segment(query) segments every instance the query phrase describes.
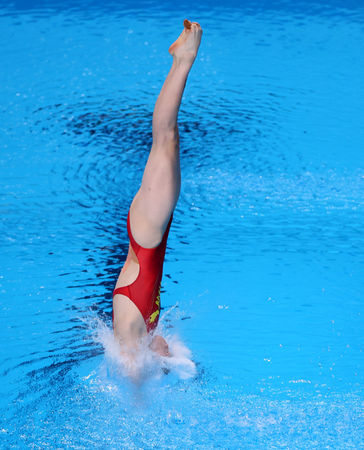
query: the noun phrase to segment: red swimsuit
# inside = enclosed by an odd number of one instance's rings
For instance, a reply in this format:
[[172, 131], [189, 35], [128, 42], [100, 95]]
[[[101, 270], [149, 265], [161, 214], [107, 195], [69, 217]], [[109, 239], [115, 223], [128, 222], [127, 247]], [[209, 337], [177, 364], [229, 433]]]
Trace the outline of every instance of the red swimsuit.
[[[132, 235], [130, 225], [130, 210], [127, 220], [127, 228], [131, 246], [137, 257], [139, 265], [139, 273], [135, 281], [129, 285], [117, 288], [113, 292], [113, 297], [118, 294], [126, 295], [137, 307], [140, 311], [145, 321], [148, 332], [154, 329], [158, 324], [160, 309], [160, 292], [164, 258], [169, 230], [171, 225], [173, 215], [172, 214], [164, 234], [162, 240], [158, 246], [153, 248], [145, 248], [136, 243]], [[113, 314], [113, 322], [114, 320], [114, 312]]]

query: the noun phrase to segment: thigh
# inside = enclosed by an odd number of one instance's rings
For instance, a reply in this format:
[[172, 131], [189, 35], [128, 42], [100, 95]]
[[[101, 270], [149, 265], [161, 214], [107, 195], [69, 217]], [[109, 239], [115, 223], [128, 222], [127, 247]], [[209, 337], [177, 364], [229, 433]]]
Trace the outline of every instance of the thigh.
[[166, 146], [163, 148], [152, 148], [146, 166], [143, 177], [142, 184], [132, 203], [130, 210], [130, 225], [133, 236], [137, 243], [144, 247], [149, 248], [157, 246], [160, 242], [162, 238], [172, 213], [176, 205], [180, 190], [180, 167], [178, 149]]
[[125, 344], [132, 343], [147, 334], [147, 328], [141, 313], [135, 304], [126, 295], [116, 294], [113, 299], [114, 331], [115, 336]]

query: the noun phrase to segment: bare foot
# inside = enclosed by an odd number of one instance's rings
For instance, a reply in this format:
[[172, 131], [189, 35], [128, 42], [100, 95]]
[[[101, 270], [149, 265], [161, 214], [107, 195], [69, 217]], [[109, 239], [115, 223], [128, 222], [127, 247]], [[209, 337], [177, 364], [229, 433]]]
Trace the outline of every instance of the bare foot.
[[200, 43], [202, 34], [202, 30], [200, 25], [196, 22], [190, 22], [187, 18], [184, 22], [184, 29], [178, 39], [170, 46], [169, 51], [175, 60], [180, 63], [185, 63], [191, 66], [195, 60]]
[[157, 353], [161, 356], [171, 356], [168, 345], [164, 338], [161, 336], [157, 335], [155, 336], [154, 336], [152, 341], [150, 345], [151, 350]]

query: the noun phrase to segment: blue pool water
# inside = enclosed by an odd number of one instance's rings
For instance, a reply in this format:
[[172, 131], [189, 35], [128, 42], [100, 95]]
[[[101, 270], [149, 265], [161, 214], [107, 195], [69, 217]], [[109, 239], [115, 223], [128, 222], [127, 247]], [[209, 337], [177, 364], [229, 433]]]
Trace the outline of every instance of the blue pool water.
[[[364, 7], [359, 1], [239, 2], [228, 0], [217, 6], [213, 1], [151, 2], [130, 3], [16, 2], [2, 4], [0, 11], [0, 86], [1, 266], [0, 270], [1, 408], [0, 444], [2, 448], [333, 448], [364, 448], [363, 361], [363, 314], [364, 134], [363, 130], [364, 68]], [[127, 251], [126, 218], [130, 200], [138, 187], [151, 142], [151, 121], [154, 102], [171, 63], [167, 48], [179, 32], [184, 17], [199, 21], [205, 30], [199, 56], [188, 82], [180, 115], [182, 190], [171, 230], [164, 270], [161, 331], [176, 351], [177, 361], [163, 377], [159, 365], [149, 361], [145, 381], [136, 387], [120, 373], [110, 341], [112, 289]]]

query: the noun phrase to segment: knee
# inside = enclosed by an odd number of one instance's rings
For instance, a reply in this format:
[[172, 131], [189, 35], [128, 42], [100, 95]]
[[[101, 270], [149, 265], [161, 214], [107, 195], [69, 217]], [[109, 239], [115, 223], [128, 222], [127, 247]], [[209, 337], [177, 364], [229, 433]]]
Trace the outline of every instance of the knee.
[[179, 137], [178, 128], [177, 126], [173, 127], [170, 127], [167, 126], [163, 127], [159, 127], [157, 131], [153, 129], [153, 143], [156, 145], [163, 147], [168, 147], [173, 146], [175, 147], [179, 145]]

